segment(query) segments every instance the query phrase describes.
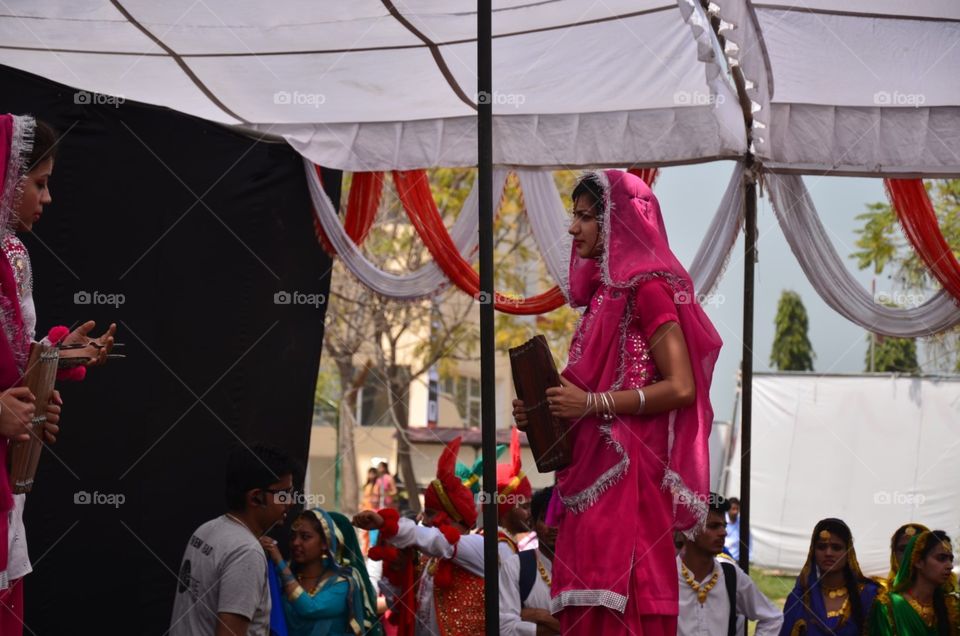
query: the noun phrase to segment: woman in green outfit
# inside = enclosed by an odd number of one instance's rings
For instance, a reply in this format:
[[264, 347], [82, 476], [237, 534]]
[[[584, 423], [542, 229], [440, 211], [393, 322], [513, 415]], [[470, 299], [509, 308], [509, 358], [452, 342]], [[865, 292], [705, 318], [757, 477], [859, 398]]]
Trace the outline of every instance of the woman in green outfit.
[[879, 594], [871, 615], [870, 634], [880, 636], [956, 636], [960, 620], [956, 595], [956, 580], [952, 573], [954, 558], [950, 539], [945, 532], [938, 530], [918, 533], [908, 543], [891, 589]]
[[268, 539], [262, 542], [279, 574], [283, 591], [282, 603], [290, 636], [355, 636], [359, 635], [382, 636], [382, 629], [375, 611], [376, 595], [370, 582], [355, 531], [349, 520], [341, 514], [316, 508], [301, 513], [293, 523], [290, 544], [291, 564], [285, 563], [275, 543]]

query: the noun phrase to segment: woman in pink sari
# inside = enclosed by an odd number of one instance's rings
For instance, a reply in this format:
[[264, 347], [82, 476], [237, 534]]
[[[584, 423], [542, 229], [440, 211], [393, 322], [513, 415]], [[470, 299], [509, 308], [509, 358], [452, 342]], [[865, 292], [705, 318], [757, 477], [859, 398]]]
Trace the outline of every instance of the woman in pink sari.
[[[673, 530], [692, 533], [705, 521], [709, 488], [708, 440], [713, 419], [708, 390], [722, 341], [695, 299], [691, 278], [670, 250], [658, 203], [649, 187], [636, 176], [615, 169], [585, 174], [574, 191], [574, 220], [568, 232], [575, 238], [570, 263], [570, 303], [585, 308], [571, 343], [568, 365], [562, 373], [562, 386], [547, 390], [552, 413], [569, 421], [573, 452], [572, 465], [559, 472], [551, 508], [558, 531], [552, 585], [552, 612], [558, 615], [564, 635], [604, 633], [608, 629], [640, 636], [676, 635], [678, 596]], [[520, 427], [525, 423], [521, 403], [515, 402], [514, 413]]]

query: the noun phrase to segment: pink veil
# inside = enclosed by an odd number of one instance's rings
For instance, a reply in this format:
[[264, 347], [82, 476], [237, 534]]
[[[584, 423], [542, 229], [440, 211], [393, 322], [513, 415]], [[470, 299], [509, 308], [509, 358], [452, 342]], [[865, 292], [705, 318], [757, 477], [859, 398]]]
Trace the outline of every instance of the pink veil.
[[[5, 114], [0, 116], [0, 198], [0, 228], [7, 228], [15, 211], [21, 193], [22, 179], [28, 168], [27, 162], [33, 144], [34, 118]], [[30, 342], [25, 333], [13, 271], [6, 257], [0, 259], [0, 321], [4, 337], [0, 337], [0, 391], [19, 385], [29, 351]], [[0, 456], [3, 460], [4, 469], [0, 469], [0, 571], [7, 568], [8, 550], [9, 512], [14, 505], [6, 465], [8, 442], [6, 438], [0, 437]]]
[[[594, 178], [599, 184], [604, 194], [601, 234], [603, 253], [599, 260], [580, 258], [574, 247], [571, 254], [569, 277], [571, 306], [587, 306], [594, 292], [601, 283], [615, 289], [630, 291], [641, 283], [656, 277], [666, 281], [673, 290], [680, 324], [689, 353], [696, 386], [696, 399], [694, 404], [671, 413], [667, 465], [664, 471], [662, 486], [673, 494], [675, 528], [690, 531], [705, 522], [709, 492], [709, 439], [713, 418], [710, 391], [713, 369], [722, 345], [721, 339], [696, 298], [691, 277], [670, 249], [658, 201], [648, 186], [637, 176], [616, 169], [586, 174], [583, 178]], [[597, 357], [585, 354], [570, 362], [563, 375], [595, 379], [594, 391], [609, 391], [618, 384], [610, 372], [595, 368]], [[598, 343], [600, 347], [610, 349], [620, 346], [609, 330], [602, 335], [608, 342]], [[612, 302], [600, 306], [596, 323], [600, 323], [604, 309], [615, 309]]]

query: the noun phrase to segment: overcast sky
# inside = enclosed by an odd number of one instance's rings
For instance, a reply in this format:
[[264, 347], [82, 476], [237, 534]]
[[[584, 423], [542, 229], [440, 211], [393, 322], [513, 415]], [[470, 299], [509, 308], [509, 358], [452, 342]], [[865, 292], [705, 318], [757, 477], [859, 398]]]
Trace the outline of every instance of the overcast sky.
[[[807, 280], [783, 235], [767, 197], [758, 201], [759, 260], [756, 271], [754, 367], [756, 371], [770, 371], [769, 358], [773, 339], [776, 304], [783, 289], [795, 290], [800, 296], [809, 315], [809, 336], [815, 353], [814, 368], [819, 373], [863, 373], [867, 347], [865, 331], [839, 315], [823, 302]], [[728, 161], [668, 168], [662, 171], [654, 189], [660, 201], [671, 245], [682, 262], [689, 266], [732, 173], [733, 164]], [[871, 270], [860, 271], [849, 255], [854, 251], [856, 216], [866, 210], [866, 204], [885, 200], [881, 179], [806, 176], [805, 182], [838, 252], [847, 263], [850, 271], [869, 289], [872, 277]], [[705, 308], [725, 343], [714, 376], [712, 396], [716, 420], [731, 420], [734, 401], [735, 375], [742, 354], [743, 241], [741, 236], [717, 289], [718, 303]], [[877, 279], [877, 292], [891, 290], [891, 284], [884, 276]]]

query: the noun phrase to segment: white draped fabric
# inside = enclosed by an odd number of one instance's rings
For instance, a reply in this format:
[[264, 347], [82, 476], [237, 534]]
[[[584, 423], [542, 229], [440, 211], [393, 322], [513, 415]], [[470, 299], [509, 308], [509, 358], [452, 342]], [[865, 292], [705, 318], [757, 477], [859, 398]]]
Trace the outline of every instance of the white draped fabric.
[[942, 290], [926, 302], [916, 308], [896, 308], [877, 303], [851, 274], [838, 254], [821, 222], [801, 176], [795, 175], [768, 174], [766, 179], [777, 218], [791, 248], [805, 274], [822, 299], [837, 312], [856, 324], [872, 332], [897, 337], [919, 337], [942, 331], [960, 323], [960, 309], [949, 294]]
[[[359, 248], [347, 235], [332, 203], [322, 188], [312, 164], [305, 162], [311, 197], [319, 220], [331, 243], [347, 268], [357, 279], [381, 295], [401, 300], [415, 300], [429, 296], [443, 289], [448, 282], [446, 276], [432, 260], [413, 272], [400, 274], [385, 271], [368, 260]], [[548, 272], [566, 296], [568, 292], [568, 275], [571, 238], [567, 232], [569, 219], [550, 171], [519, 169], [517, 173], [533, 235]], [[726, 191], [689, 269], [699, 294], [709, 294], [719, 280], [742, 225], [742, 165], [737, 162]], [[478, 204], [475, 183], [450, 231], [452, 240], [465, 260], [474, 262], [478, 238]], [[494, 192], [502, 193], [509, 171], [499, 168], [494, 171]]]
[[[433, 261], [427, 262], [415, 271], [407, 274], [396, 274], [382, 270], [367, 259], [359, 248], [346, 233], [331, 200], [323, 189], [313, 164], [308, 160], [303, 160], [311, 199], [319, 221], [331, 243], [347, 269], [365, 285], [384, 296], [401, 300], [414, 300], [431, 296], [442, 290], [448, 283], [446, 276]], [[450, 231], [451, 238], [462, 256], [470, 261], [478, 243], [478, 199], [475, 183]], [[507, 174], [506, 170], [499, 169], [494, 172], [494, 192], [502, 192]]]

